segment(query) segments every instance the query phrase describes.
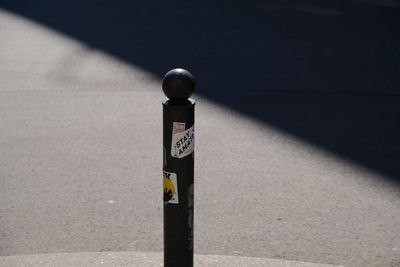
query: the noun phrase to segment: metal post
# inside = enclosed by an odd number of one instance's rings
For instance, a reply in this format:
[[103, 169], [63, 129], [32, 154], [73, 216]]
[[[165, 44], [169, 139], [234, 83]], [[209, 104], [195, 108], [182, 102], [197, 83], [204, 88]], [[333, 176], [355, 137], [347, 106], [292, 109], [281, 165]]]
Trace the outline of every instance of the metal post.
[[195, 101], [189, 98], [193, 92], [195, 87], [195, 82], [193, 77], [188, 71], [181, 69], [173, 69], [166, 74], [163, 80], [162, 85], [164, 93], [169, 99], [163, 102], [163, 181], [164, 203], [164, 267], [193, 267], [193, 222], [194, 200], [194, 111]]

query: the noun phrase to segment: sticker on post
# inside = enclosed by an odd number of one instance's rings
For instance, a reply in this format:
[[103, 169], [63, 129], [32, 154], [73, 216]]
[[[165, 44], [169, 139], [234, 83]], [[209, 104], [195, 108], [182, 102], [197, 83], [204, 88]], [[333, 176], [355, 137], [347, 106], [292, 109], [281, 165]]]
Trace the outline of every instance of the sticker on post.
[[179, 122], [173, 122], [173, 135], [178, 133], [186, 131], [185, 130], [185, 123]]
[[171, 147], [171, 156], [175, 158], [183, 158], [193, 153], [194, 149], [194, 126], [190, 127], [189, 129], [185, 130], [185, 123], [177, 122], [173, 122], [173, 129]]
[[163, 171], [163, 192], [164, 192], [163, 196], [164, 200], [164, 204], [170, 203], [171, 204], [179, 204], [178, 192], [177, 175], [176, 173], [166, 172], [168, 171]]

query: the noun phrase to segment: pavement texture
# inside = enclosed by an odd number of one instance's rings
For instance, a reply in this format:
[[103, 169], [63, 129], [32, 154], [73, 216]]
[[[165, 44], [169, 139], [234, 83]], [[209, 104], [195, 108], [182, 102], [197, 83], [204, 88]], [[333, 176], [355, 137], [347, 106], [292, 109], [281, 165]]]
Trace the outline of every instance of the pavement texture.
[[[72, 253], [56, 254], [34, 255], [13, 256], [3, 257], [0, 262], [0, 267], [70, 267], [74, 266], [91, 267], [100, 266], [104, 267], [109, 266], [135, 266], [148, 267], [163, 266], [162, 253], [124, 252], [104, 252], [102, 253]], [[249, 257], [228, 256], [216, 255], [195, 255], [194, 260], [194, 266], [199, 267], [228, 267], [235, 266], [258, 267], [341, 267], [332, 265], [310, 263], [261, 258]]]
[[[194, 57], [201, 66], [183, 61], [165, 58], [155, 52], [164, 73], [175, 66], [187, 66], [200, 81], [196, 99], [195, 249], [197, 266], [323, 266], [327, 264], [362, 267], [373, 266], [400, 266], [400, 231], [399, 136], [400, 102], [396, 87], [398, 76], [393, 75], [397, 54], [392, 48], [399, 40], [397, 34], [384, 35], [383, 26], [394, 27], [389, 15], [381, 25], [376, 15], [371, 33], [382, 32], [382, 39], [370, 37], [367, 47], [375, 47], [374, 61], [382, 71], [370, 76], [370, 65], [353, 66], [355, 58], [340, 71], [339, 65], [319, 65], [321, 80], [310, 80], [309, 86], [321, 89], [307, 91], [307, 76], [295, 75], [293, 85], [288, 77], [272, 72], [271, 81], [281, 80], [295, 92], [289, 92], [275, 86], [275, 91], [262, 91], [264, 85], [259, 78], [250, 84], [260, 82], [260, 86], [245, 92], [239, 90], [251, 73], [231, 73], [239, 82], [231, 81], [229, 88], [217, 81], [212, 70], [208, 79], [205, 70], [208, 64]], [[101, 258], [109, 266], [156, 266], [161, 263], [162, 239], [162, 103], [163, 99], [160, 74], [139, 61], [124, 57], [57, 28], [59, 18], [55, 12], [45, 23], [12, 9], [16, 2], [5, 1], [0, 8], [0, 266], [96, 266]], [[335, 27], [363, 30], [371, 20], [360, 20], [360, 24], [352, 24], [348, 17], [338, 22], [330, 20], [335, 14], [331, 8], [288, 8], [290, 14], [304, 13], [328, 20], [327, 29], [335, 33]], [[212, 47], [231, 49], [224, 40], [239, 31], [257, 36], [258, 28], [242, 28], [228, 24], [210, 36], [216, 40]], [[235, 66], [256, 62], [265, 55], [258, 47], [248, 48]], [[293, 68], [303, 68], [271, 43], [272, 54], [278, 53], [282, 60], [270, 62], [282, 70], [286, 68], [285, 62], [294, 62]], [[396, 1], [372, 1], [372, 9], [397, 14]], [[303, 44], [293, 35], [277, 40], [279, 46], [297, 48]], [[118, 43], [127, 52], [146, 46], [139, 37], [128, 44]], [[34, 12], [46, 12], [46, 6], [21, 1], [21, 5]], [[235, 68], [227, 55], [215, 66]], [[141, 28], [155, 27], [150, 20], [126, 36], [142, 33]], [[260, 10], [281, 14], [282, 8], [272, 5]], [[340, 77], [336, 80], [322, 72], [330, 67]], [[327, 51], [318, 50], [324, 61], [335, 58]], [[383, 40], [387, 50], [383, 49], [371, 40]], [[302, 59], [312, 65], [317, 62], [317, 57]], [[154, 56], [143, 50], [142, 57], [151, 60]], [[357, 34], [354, 38], [352, 51], [356, 54]], [[95, 25], [99, 32], [112, 30]], [[349, 82], [344, 87], [339, 84], [342, 78]], [[113, 9], [100, 5], [107, 12], [113, 13]], [[363, 9], [354, 13], [364, 18]], [[210, 60], [217, 60], [214, 53], [209, 53]], [[387, 82], [379, 89], [381, 79]], [[189, 33], [181, 38], [193, 38]], [[306, 84], [301, 89], [295, 84]], [[263, 74], [254, 72], [256, 78]], [[347, 87], [355, 89], [346, 93]], [[186, 51], [183, 44], [179, 50]]]

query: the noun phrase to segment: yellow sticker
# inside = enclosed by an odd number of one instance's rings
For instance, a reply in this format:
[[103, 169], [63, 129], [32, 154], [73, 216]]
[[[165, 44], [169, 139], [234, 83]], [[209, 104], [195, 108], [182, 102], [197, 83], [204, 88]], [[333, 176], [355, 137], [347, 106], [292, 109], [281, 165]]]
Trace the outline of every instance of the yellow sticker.
[[168, 203], [173, 204], [177, 204], [179, 203], [178, 194], [178, 190], [177, 177], [176, 173], [166, 172], [168, 171], [163, 171], [163, 182], [164, 202], [166, 204]]

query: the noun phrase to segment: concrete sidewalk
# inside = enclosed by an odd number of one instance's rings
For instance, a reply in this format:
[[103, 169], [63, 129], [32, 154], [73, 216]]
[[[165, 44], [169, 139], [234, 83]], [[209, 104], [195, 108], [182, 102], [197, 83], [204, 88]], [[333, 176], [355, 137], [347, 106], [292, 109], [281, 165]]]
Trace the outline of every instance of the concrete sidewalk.
[[[65, 267], [72, 266], [76, 267], [119, 266], [135, 266], [146, 267], [163, 266], [163, 257], [162, 253], [146, 252], [113, 252], [89, 253], [71, 253], [53, 254], [31, 255], [12, 256], [0, 257], [0, 267], [22, 267], [26, 266], [33, 267]], [[195, 255], [195, 267], [232, 267], [236, 266], [247, 267], [334, 267], [339, 265], [331, 265], [293, 261], [287, 261], [274, 259], [250, 257], [229, 256], [221, 255]]]

